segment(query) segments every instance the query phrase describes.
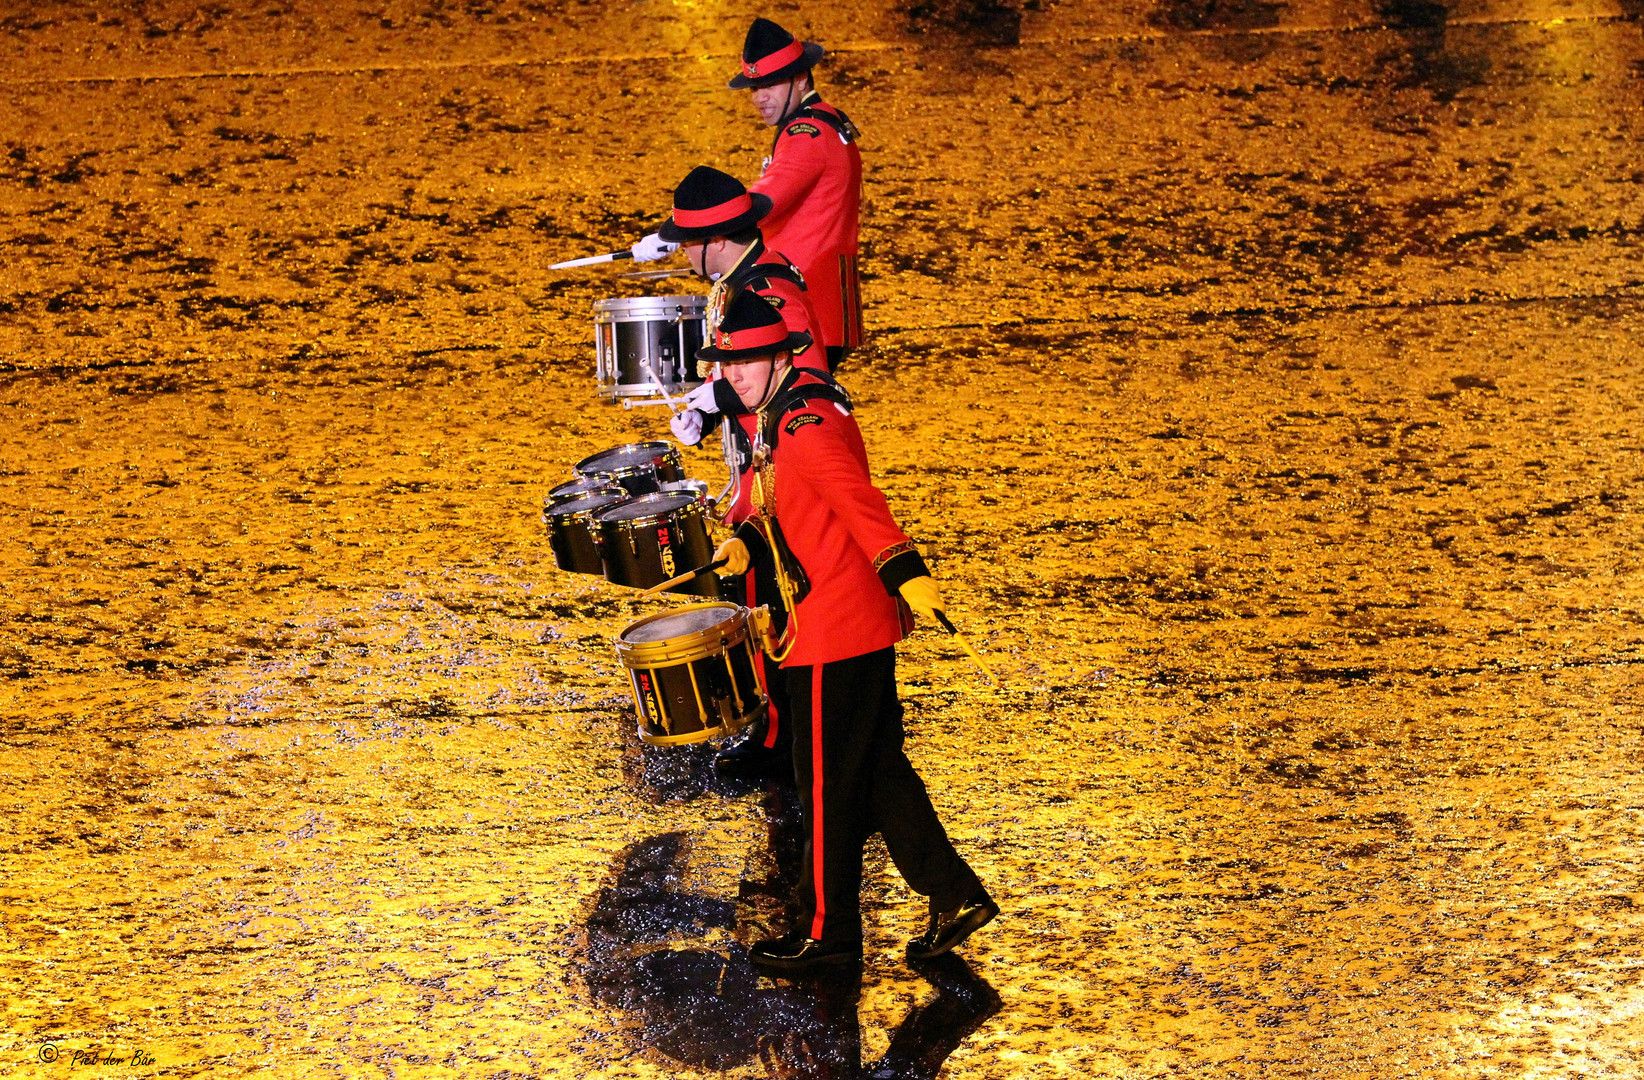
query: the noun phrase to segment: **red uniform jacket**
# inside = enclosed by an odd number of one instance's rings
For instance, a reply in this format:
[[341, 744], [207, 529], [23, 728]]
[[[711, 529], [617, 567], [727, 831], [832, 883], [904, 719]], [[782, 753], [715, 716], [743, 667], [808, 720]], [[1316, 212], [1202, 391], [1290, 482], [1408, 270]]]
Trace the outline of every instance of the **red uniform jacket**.
[[[871, 480], [861, 432], [850, 413], [830, 400], [812, 401], [784, 415], [778, 422], [774, 455], [776, 516], [790, 549], [809, 579], [811, 591], [796, 607], [797, 632], [784, 666], [823, 664], [872, 652], [897, 644], [911, 627], [911, 616], [897, 589], [904, 581], [929, 573], [916, 549], [891, 516], [886, 500]], [[787, 386], [821, 381], [798, 371], [789, 376]]]
[[[841, 255], [853, 263], [857, 254], [862, 170], [860, 150], [825, 122], [799, 116], [780, 123], [771, 157], [762, 175], [748, 189], [770, 197], [773, 204], [770, 213], [759, 222], [768, 244], [791, 258], [805, 278], [821, 322], [821, 343], [830, 347], [856, 343], [847, 339], [847, 301], [854, 308], [854, 298], [846, 294], [855, 287], [841, 271]], [[801, 105], [835, 116], [842, 115], [811, 91]]]

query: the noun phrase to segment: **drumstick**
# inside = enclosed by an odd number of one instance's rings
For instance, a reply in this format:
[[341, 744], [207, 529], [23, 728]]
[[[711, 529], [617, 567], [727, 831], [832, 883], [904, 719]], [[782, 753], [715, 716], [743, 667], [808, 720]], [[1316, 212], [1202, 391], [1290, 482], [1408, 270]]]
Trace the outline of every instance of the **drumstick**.
[[988, 664], [976, 651], [971, 645], [966, 637], [958, 631], [942, 610], [938, 609], [934, 611], [936, 618], [946, 631], [957, 640], [963, 649], [979, 667], [991, 682], [998, 685], [999, 679]]
[[726, 564], [727, 559], [721, 558], [686, 573], [667, 580], [644, 591], [640, 594], [642, 598], [655, 595], [672, 587], [718, 569]]
[[580, 267], [630, 259], [634, 257], [631, 250], [623, 250], [606, 254], [575, 259], [552, 264], [548, 269], [558, 269]]
[[665, 403], [669, 407], [671, 415], [676, 415], [682, 411], [684, 406], [677, 404], [676, 400], [668, 391], [664, 382], [660, 379], [648, 354], [645, 357], [645, 363], [648, 373], [662, 394]]
[[694, 275], [696, 271], [686, 268], [675, 269], [627, 272], [619, 274], [619, 278], [643, 280], [657, 280], [674, 276], [687, 276]]

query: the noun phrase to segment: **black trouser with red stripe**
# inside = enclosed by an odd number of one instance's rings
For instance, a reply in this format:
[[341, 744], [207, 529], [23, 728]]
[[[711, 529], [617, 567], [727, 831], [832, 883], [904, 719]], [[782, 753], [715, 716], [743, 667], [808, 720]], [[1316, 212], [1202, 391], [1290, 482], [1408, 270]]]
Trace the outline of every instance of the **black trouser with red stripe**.
[[863, 844], [875, 832], [881, 833], [897, 870], [914, 890], [931, 898], [940, 910], [949, 910], [972, 898], [981, 888], [978, 878], [952, 846], [921, 781], [903, 750], [903, 712], [896, 693], [894, 648], [821, 665], [786, 667], [791, 708], [795, 769], [807, 844], [798, 892], [799, 922], [795, 928], [806, 936], [826, 941], [854, 941], [862, 936], [859, 902]]
[[760, 653], [761, 666], [758, 673], [762, 688], [767, 696], [766, 727], [761, 743], [768, 749], [775, 749], [791, 722], [791, 707], [786, 677], [780, 666], [767, 655]]

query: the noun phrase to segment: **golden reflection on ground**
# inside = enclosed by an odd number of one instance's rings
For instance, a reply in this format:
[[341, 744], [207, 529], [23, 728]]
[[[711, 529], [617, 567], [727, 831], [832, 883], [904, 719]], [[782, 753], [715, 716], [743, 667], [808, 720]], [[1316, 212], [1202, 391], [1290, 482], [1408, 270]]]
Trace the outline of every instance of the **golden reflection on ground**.
[[[754, 978], [744, 948], [782, 918], [796, 840], [782, 795], [709, 780], [705, 748], [641, 748], [610, 642], [626, 622], [667, 606], [555, 570], [538, 518], [542, 493], [592, 451], [664, 434], [664, 414], [594, 404], [590, 302], [631, 289], [603, 271], [542, 272], [553, 260], [630, 244], [699, 160], [750, 175], [767, 144], [742, 96], [718, 92], [726, 60], [599, 60], [611, 56], [734, 54], [749, 11], [675, 5], [665, 21], [592, 5], [346, 14], [314, 0], [258, 15], [156, 6], [121, 21], [68, 1], [15, 28], [0, 151], [6, 366], [0, 377], [0, 775], [5, 1075], [768, 1076], [1133, 1077], [1630, 1077], [1639, 1048], [1639, 480], [1636, 245], [1637, 21], [1565, 3], [1432, 26], [1435, 6], [1031, 5], [1016, 48], [977, 40], [959, 5], [816, 11], [807, 37], [862, 43], [823, 74], [869, 135], [869, 348], [845, 369], [882, 487], [949, 587], [953, 612], [1005, 678], [989, 688], [949, 639], [923, 628], [902, 653], [911, 750], [954, 836], [1006, 909], [954, 962], [913, 971], [900, 954], [922, 911], [877, 846], [870, 848], [868, 958], [860, 985], [799, 986]], [[307, 64], [339, 75], [136, 79]], [[694, 452], [689, 471], [718, 481], [714, 456]]]

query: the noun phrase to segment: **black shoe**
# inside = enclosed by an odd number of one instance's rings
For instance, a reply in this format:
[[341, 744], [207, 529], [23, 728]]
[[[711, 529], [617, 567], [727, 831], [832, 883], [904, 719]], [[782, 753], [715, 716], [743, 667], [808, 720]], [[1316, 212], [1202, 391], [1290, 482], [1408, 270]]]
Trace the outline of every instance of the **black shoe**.
[[825, 942], [802, 936], [797, 932], [791, 932], [784, 937], [757, 942], [750, 951], [750, 959], [755, 966], [768, 971], [789, 974], [800, 974], [820, 968], [859, 963], [862, 957], [862, 945], [860, 940]]
[[739, 742], [719, 752], [714, 759], [714, 770], [725, 776], [740, 779], [786, 778], [792, 784], [793, 770], [791, 739], [779, 738], [776, 747], [768, 748], [764, 745], [764, 731], [762, 729]]
[[946, 912], [932, 912], [929, 927], [926, 932], [912, 939], [907, 948], [907, 956], [913, 960], [928, 960], [947, 953], [962, 943], [973, 933], [993, 920], [1000, 912], [999, 907], [983, 889], [961, 906]]

